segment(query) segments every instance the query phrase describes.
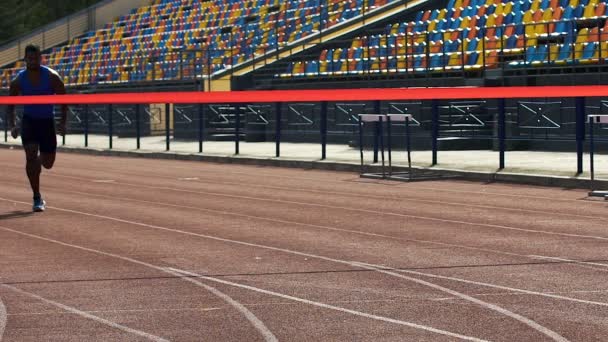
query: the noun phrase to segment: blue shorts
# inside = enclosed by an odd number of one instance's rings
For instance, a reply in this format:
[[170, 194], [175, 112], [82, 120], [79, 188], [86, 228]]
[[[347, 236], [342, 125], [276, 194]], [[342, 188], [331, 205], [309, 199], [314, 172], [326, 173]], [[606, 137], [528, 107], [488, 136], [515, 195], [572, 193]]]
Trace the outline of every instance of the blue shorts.
[[55, 122], [53, 118], [43, 118], [41, 119], [24, 116], [22, 120], [21, 131], [22, 144], [25, 145], [37, 144], [41, 153], [56, 153], [57, 143], [55, 127]]

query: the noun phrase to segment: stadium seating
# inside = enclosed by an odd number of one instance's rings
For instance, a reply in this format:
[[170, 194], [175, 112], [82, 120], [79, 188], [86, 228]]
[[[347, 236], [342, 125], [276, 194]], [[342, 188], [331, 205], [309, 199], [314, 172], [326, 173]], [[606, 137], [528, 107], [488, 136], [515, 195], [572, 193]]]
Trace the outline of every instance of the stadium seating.
[[291, 63], [279, 77], [295, 77], [400, 72], [448, 72], [452, 70], [463, 71], [481, 69], [485, 63], [486, 69], [499, 67], [499, 56], [513, 56], [515, 60], [505, 64], [510, 68], [546, 65], [581, 64], [598, 63], [608, 57], [608, 21], [601, 27], [595, 27], [600, 21], [589, 20], [586, 26], [580, 19], [603, 19], [608, 13], [608, 9], [604, 0], [528, 0], [518, 1], [484, 0], [450, 0], [447, 8], [416, 12], [415, 21], [387, 25], [383, 33], [355, 38], [348, 48], [323, 50], [318, 60]]
[[[361, 14], [363, 0], [329, 0], [319, 16], [319, 0], [218, 0], [201, 2], [197, 0], [157, 0], [153, 5], [135, 9], [99, 30], [90, 32], [81, 37], [74, 39], [67, 45], [55, 48], [44, 56], [49, 66], [57, 70], [70, 85], [79, 85], [150, 80], [169, 80], [216, 72], [251, 59], [256, 56], [297, 41], [319, 30], [331, 27]], [[6, 87], [9, 81], [23, 66], [18, 65], [2, 71], [1, 86]], [[371, 10], [394, 0], [364, 0]], [[203, 57], [203, 48], [211, 50], [209, 58]], [[233, 33], [222, 29], [228, 26], [234, 26]]]

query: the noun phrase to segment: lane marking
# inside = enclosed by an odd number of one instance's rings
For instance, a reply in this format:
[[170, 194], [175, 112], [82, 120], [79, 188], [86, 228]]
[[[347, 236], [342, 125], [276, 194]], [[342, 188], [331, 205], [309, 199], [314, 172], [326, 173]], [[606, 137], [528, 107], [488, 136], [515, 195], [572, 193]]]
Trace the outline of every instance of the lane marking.
[[265, 294], [289, 300], [307, 304], [323, 308], [337, 311], [381, 321], [398, 324], [431, 332], [443, 335], [460, 338], [460, 339], [474, 341], [485, 341], [480, 339], [468, 336], [458, 334], [426, 326], [413, 323], [357, 311], [331, 305], [284, 294], [251, 286], [210, 277], [204, 276], [188, 271], [173, 268], [169, 268], [176, 272], [190, 277], [194, 277], [227, 285]]
[[4, 340], [3, 339], [3, 336], [6, 326], [8, 318], [7, 311], [5, 306], [2, 300], [2, 298], [0, 298], [0, 341]]
[[[560, 216], [584, 218], [602, 221], [607, 221], [608, 218], [595, 216], [574, 214], [518, 208], [513, 208], [498, 206], [493, 206], [477, 204], [470, 204], [454, 202], [415, 198], [415, 202], [422, 202], [432, 204], [444, 204], [458, 206], [470, 207], [484, 209], [499, 209], [503, 210], [555, 215]], [[354, 196], [373, 199], [408, 201], [408, 197], [404, 198], [396, 195], [388, 197], [359, 193], [354, 193], [339, 191], [329, 191], [310, 189], [263, 185], [251, 184], [245, 184], [246, 187], [253, 188], [294, 191], [319, 194], [331, 194], [350, 197]], [[191, 177], [189, 178], [178, 178], [178, 180], [197, 180], [201, 183], [206, 184], [217, 184], [239, 186], [244, 186], [240, 183], [223, 181], [205, 180], [200, 180], [199, 177]], [[54, 176], [85, 181], [89, 180], [86, 178], [78, 177], [60, 174], [52, 174]], [[174, 177], [159, 175], [154, 175], [154, 177], [170, 180], [174, 180]], [[115, 172], [125, 175], [137, 176], [138, 174], [119, 171]], [[411, 190], [407, 188], [399, 188], [405, 190]]]
[[[608, 264], [596, 263], [597, 262], [582, 261], [571, 259], [556, 257], [543, 256], [535, 255], [530, 255], [530, 257], [542, 259], [561, 261], [570, 263], [588, 265], [597, 266], [605, 268], [608, 268]], [[605, 272], [606, 272], [606, 270], [593, 267], [593, 269], [598, 270]]]
[[[163, 312], [173, 312], [192, 311], [201, 312], [221, 310], [222, 308], [195, 308], [173, 309], [132, 309], [100, 310], [91, 310], [85, 311], [92, 314], [99, 313], [140, 313]], [[48, 311], [44, 312], [38, 312], [20, 313], [16, 313], [8, 314], [8, 316], [42, 316], [51, 315], [72, 314], [70, 313], [65, 313], [62, 311]]]
[[[405, 273], [433, 278], [449, 280], [474, 285], [476, 285], [493, 288], [533, 295], [575, 302], [592, 305], [603, 306], [608, 307], [608, 303], [592, 301], [590, 301], [557, 295], [544, 292], [539, 292], [504, 286], [481, 282], [468, 280], [460, 278], [432, 274], [414, 271], [391, 268], [392, 267], [384, 267], [383, 269], [401, 273]], [[361, 263], [373, 267], [383, 267], [375, 265]]]
[[174, 272], [169, 271], [164, 268], [126, 257], [82, 247], [61, 242], [57, 240], [48, 239], [31, 234], [21, 232], [1, 226], [0, 229], [18, 234], [56, 243], [65, 246], [76, 248], [87, 251], [117, 258], [151, 268], [162, 272], [167, 273], [206, 289], [225, 301], [236, 309], [247, 318], [247, 319], [264, 337], [267, 342], [274, 342], [279, 341], [272, 333], [255, 315], [242, 305], [220, 291], [208, 285], [202, 283], [190, 278], [185, 278]]
[[169, 340], [144, 332], [127, 327], [107, 320], [69, 306], [53, 301], [32, 293], [23, 290], [10, 285], [0, 283], [1, 286], [25, 296], [33, 298], [62, 309], [73, 314], [83, 317], [125, 332], [144, 337], [150, 340], [160, 342], [168, 342]]
[[[367, 266], [361, 263], [342, 260], [280, 248], [222, 238], [214, 236], [183, 231], [175, 229], [158, 226], [101, 215], [94, 214], [73, 210], [54, 207], [48, 207], [57, 210], [74, 213], [86, 216], [100, 218], [154, 229], [201, 237], [209, 239], [259, 248], [278, 251], [308, 257], [310, 257], [372, 270], [382, 271], [382, 266], [367, 264]], [[540, 326], [535, 322], [527, 318], [509, 311], [498, 306], [467, 296], [466, 295], [416, 278], [407, 277], [387, 271], [381, 272], [386, 274], [390, 273], [394, 276], [416, 282], [451, 294], [458, 293], [463, 296], [462, 298], [502, 314], [519, 321], [557, 341], [567, 341], [565, 338], [547, 328]], [[19, 203], [28, 204], [24, 202], [13, 201]]]
[[[318, 229], [351, 233], [358, 235], [370, 236], [399, 241], [438, 245], [466, 249], [486, 252], [496, 254], [520, 257], [534, 259], [545, 259], [549, 260], [553, 257], [521, 254], [493, 249], [435, 241], [418, 239], [402, 238], [383, 234], [339, 228], [335, 227], [311, 224], [298, 222], [244, 214], [219, 210], [173, 204], [169, 203], [143, 200], [121, 197], [121, 200], [151, 204], [168, 207], [185, 209], [216, 213], [233, 217], [237, 216], [251, 219], [266, 220], [264, 221], [310, 227]], [[581, 267], [608, 272], [608, 270], [599, 269], [591, 266], [598, 265], [608, 268], [608, 265], [582, 261], [570, 262]], [[101, 194], [95, 194], [58, 189], [67, 193], [83, 195], [91, 197], [98, 197], [102, 198], [115, 199], [115, 197]], [[562, 261], [574, 261], [565, 259]], [[584, 265], [590, 265], [585, 267]]]
[[[487, 195], [503, 197], [512, 197], [519, 198], [540, 199], [547, 200], [551, 202], [559, 201], [566, 202], [581, 202], [577, 199], [562, 199], [553, 197], [533, 195], [512, 194], [499, 192], [487, 191], [473, 191], [457, 189], [452, 189], [440, 188], [429, 186], [408, 184], [407, 187], [411, 189], [432, 191], [447, 192], [481, 195]], [[302, 180], [314, 182], [320, 182], [318, 181], [329, 182], [339, 184], [344, 184], [345, 180], [333, 180], [325, 177], [321, 178], [311, 178], [295, 176], [289, 176], [279, 175], [272, 173], [258, 172], [257, 169], [255, 175], [259, 177], [280, 178], [291, 180]], [[225, 174], [247, 175], [251, 176], [252, 172], [238, 172], [226, 170], [222, 165], [217, 167], [217, 171], [208, 169], [212, 166], [217, 166], [211, 163], [206, 163], [206, 168], [194, 168], [194, 171], [215, 174], [218, 172]], [[168, 168], [182, 170], [193, 171], [193, 167], [181, 167], [174, 165], [168, 165], [167, 163], [163, 164]], [[363, 182], [358, 182], [358, 184], [375, 186], [375, 183]], [[335, 171], [329, 171], [317, 170], [324, 173], [336, 173]], [[497, 182], [498, 185], [510, 185], [507, 183]], [[281, 171], [285, 168], [275, 168], [273, 168]], [[246, 165], [238, 165], [242, 167], [249, 167]], [[586, 193], [581, 193], [581, 195], [586, 197]], [[524, 188], [523, 184], [517, 188]], [[401, 185], [400, 189], [406, 187]], [[113, 172], [120, 172], [118, 169]], [[460, 180], [457, 184], [462, 184]], [[344, 173], [337, 173], [342, 175]], [[99, 171], [93, 170], [90, 171]]]
[[[281, 298], [293, 300], [317, 306], [345, 312], [359, 316], [370, 318], [383, 321], [417, 328], [442, 334], [461, 338], [474, 341], [485, 341], [471, 337], [416, 324], [385, 317], [377, 316], [330, 305], [311, 301], [260, 289], [255, 289], [245, 285], [225, 281], [210, 277], [206, 277], [202, 279], [210, 280], [228, 285], [237, 286], [243, 288], [248, 288], [251, 290], [281, 297]], [[165, 268], [127, 257], [86, 247], [75, 245], [44, 237], [11, 229], [0, 225], [0, 229], [21, 235], [40, 240], [93, 253], [115, 258], [151, 268], [156, 270], [160, 270], [166, 273], [173, 275], [178, 278], [191, 282], [200, 286], [209, 286], [197, 281], [190, 276], [186, 275], [181, 271], [170, 268]]]
[[113, 180], [92, 180], [92, 183], [114, 183], [117, 181]]
[[[266, 202], [287, 204], [332, 209], [364, 213], [368, 214], [392, 216], [396, 217], [416, 219], [445, 223], [449, 223], [508, 230], [520, 231], [528, 233], [552, 235], [557, 236], [583, 238], [608, 241], [608, 237], [555, 232], [522, 228], [500, 225], [472, 222], [439, 218], [398, 213], [357, 208], [328, 205], [313, 203], [285, 200], [280, 200], [256, 197], [235, 195], [203, 191], [197, 191], [167, 187], [163, 187], [133, 184], [129, 183], [118, 182], [114, 184], [135, 187], [147, 188], [157, 190], [163, 190], [204, 195], [210, 195], [214, 196]], [[0, 200], [11, 201], [11, 200], [0, 198]]]

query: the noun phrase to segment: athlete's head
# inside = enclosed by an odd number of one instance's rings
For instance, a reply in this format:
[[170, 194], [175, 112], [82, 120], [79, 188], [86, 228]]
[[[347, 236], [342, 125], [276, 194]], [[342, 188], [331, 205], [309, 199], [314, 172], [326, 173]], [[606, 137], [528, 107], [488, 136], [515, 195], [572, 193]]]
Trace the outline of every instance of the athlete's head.
[[41, 62], [41, 53], [40, 48], [36, 45], [31, 44], [25, 47], [25, 60], [27, 68], [27, 69], [32, 70], [36, 70], [40, 68]]

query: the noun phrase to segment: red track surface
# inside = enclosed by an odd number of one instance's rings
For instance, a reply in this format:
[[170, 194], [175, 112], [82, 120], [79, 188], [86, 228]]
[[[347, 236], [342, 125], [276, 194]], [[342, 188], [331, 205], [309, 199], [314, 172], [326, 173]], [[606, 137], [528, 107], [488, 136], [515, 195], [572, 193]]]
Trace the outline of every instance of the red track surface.
[[0, 341], [120, 341], [135, 340], [210, 341], [254, 341], [261, 340], [304, 341], [453, 341], [467, 336], [491, 341], [601, 341], [608, 337], [608, 211], [605, 202], [585, 200], [585, 191], [447, 181], [406, 184], [363, 180], [354, 174], [171, 161], [59, 155], [56, 169], [43, 174], [42, 183], [49, 210], [42, 214], [30, 214], [31, 198], [25, 178], [22, 151], [1, 151], [0, 193]]

